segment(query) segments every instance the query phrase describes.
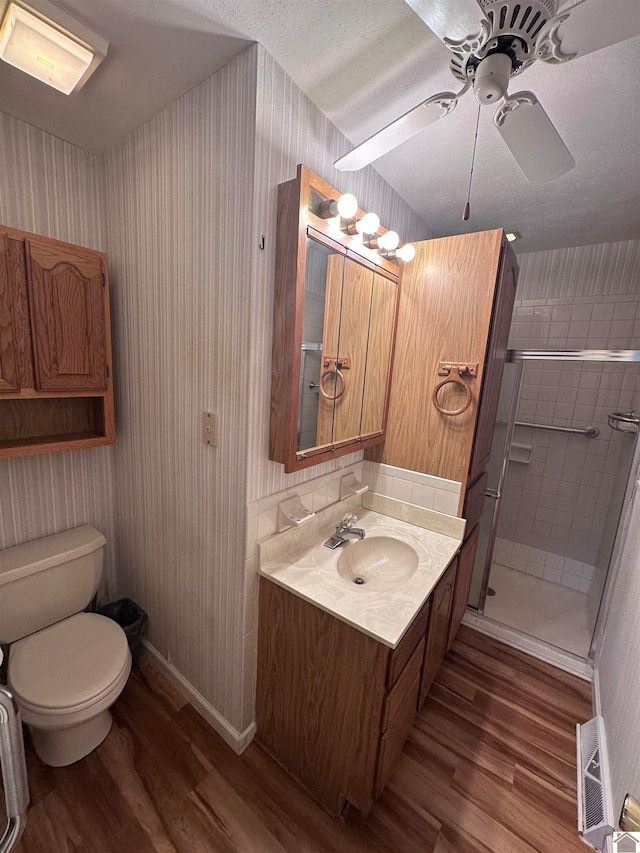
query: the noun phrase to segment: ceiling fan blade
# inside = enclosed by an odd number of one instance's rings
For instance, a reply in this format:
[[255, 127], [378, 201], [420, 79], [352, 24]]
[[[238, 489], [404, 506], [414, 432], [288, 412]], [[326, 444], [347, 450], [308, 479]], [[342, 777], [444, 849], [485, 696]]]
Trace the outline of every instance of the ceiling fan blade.
[[488, 22], [476, 0], [405, 0], [408, 4], [430, 29], [442, 40], [458, 41], [477, 34], [482, 30], [482, 21]]
[[457, 103], [457, 94], [446, 92], [436, 95], [423, 102], [392, 122], [347, 153], [335, 161], [334, 166], [341, 171], [353, 171], [363, 168], [412, 137], [451, 111]]
[[[572, 58], [593, 52], [636, 36], [640, 34], [640, 2], [633, 0], [580, 0], [575, 5], [560, 12], [557, 18], [564, 19], [558, 24], [552, 19], [545, 29], [549, 28], [556, 33], [552, 36], [560, 39], [560, 53], [567, 58]], [[537, 58], [551, 62], [558, 61], [553, 52], [545, 52]]]
[[541, 183], [552, 180], [568, 172], [575, 166], [575, 162], [555, 128], [535, 96], [530, 92], [521, 92], [505, 96], [505, 101], [494, 114], [494, 123], [528, 181], [533, 184]]

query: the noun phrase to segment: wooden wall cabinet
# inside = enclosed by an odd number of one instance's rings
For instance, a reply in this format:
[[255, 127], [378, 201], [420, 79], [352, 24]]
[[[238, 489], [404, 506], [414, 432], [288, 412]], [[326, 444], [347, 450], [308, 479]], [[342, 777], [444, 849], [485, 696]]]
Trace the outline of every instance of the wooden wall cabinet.
[[[515, 294], [518, 267], [514, 254], [501, 229], [420, 242], [416, 244], [416, 256], [404, 273], [385, 445], [367, 451], [366, 457], [391, 465], [462, 482], [462, 493], [485, 469], [489, 455]], [[478, 372], [475, 378], [464, 377], [472, 392], [471, 406], [459, 415], [446, 415], [437, 410], [432, 399], [435, 386], [443, 378], [439, 373], [440, 362], [478, 364]], [[462, 386], [450, 383], [441, 389], [437, 399], [449, 412], [460, 408], [466, 398]]]
[[0, 225], [0, 458], [4, 458], [108, 444], [114, 442], [114, 426], [107, 259], [103, 253]]
[[366, 814], [385, 786], [394, 763], [412, 727], [416, 713], [440, 665], [447, 648], [457, 564], [455, 559], [394, 650], [266, 579], [260, 577], [257, 700], [257, 736], [270, 752], [331, 814], [339, 815], [349, 803]]
[[377, 251], [341, 231], [335, 218], [325, 219], [320, 215], [324, 203], [339, 198], [339, 192], [301, 165], [296, 178], [279, 186], [274, 311], [269, 458], [283, 464], [287, 474], [384, 441], [399, 291], [400, 265], [381, 256]]

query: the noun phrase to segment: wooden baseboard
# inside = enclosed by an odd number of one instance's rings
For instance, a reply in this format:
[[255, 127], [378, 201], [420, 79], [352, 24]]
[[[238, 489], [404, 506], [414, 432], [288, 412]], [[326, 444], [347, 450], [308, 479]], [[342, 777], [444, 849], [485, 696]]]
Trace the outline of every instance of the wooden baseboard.
[[254, 738], [256, 731], [255, 721], [241, 733], [234, 728], [184, 677], [151, 643], [144, 639], [143, 643], [146, 653], [150, 654], [165, 676], [209, 724], [238, 755], [244, 751]]

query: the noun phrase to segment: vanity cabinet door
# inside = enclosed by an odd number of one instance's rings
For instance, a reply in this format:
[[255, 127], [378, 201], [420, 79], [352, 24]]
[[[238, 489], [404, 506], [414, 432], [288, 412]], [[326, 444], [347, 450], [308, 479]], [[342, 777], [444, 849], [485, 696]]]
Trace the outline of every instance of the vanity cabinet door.
[[25, 241], [37, 389], [41, 391], [103, 391], [107, 388], [106, 365], [106, 332], [104, 294], [106, 275], [101, 254], [87, 249], [59, 244], [54, 241], [31, 238]]
[[385, 787], [394, 764], [402, 749], [412, 727], [415, 717], [420, 684], [420, 674], [418, 670], [405, 694], [393, 724], [384, 734], [381, 738], [378, 767], [374, 792], [374, 799], [380, 796]]
[[448, 647], [452, 600], [458, 562], [456, 558], [440, 580], [432, 596], [432, 603], [430, 619], [427, 633], [418, 707], [422, 707], [430, 687], [434, 680]]
[[401, 751], [415, 719], [420, 683], [420, 670], [424, 655], [425, 642], [423, 637], [405, 668], [387, 697], [384, 708], [375, 784], [374, 789], [374, 800], [382, 793], [396, 759]]

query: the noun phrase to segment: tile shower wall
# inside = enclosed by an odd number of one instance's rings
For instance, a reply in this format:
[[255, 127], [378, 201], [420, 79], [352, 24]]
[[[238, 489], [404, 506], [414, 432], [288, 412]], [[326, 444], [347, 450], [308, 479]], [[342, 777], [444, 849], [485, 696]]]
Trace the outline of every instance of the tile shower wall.
[[[98, 158], [16, 119], [0, 113], [0, 172], [2, 183], [0, 194], [0, 223], [101, 250], [105, 250], [105, 229], [100, 194]], [[115, 592], [114, 538], [112, 468], [112, 447], [104, 447], [0, 461], [0, 549], [88, 523], [101, 530], [107, 539], [101, 597], [112, 597]]]
[[[530, 462], [509, 462], [498, 534], [496, 561], [586, 592], [594, 572], [625, 436], [611, 430], [607, 423], [607, 413], [632, 408], [640, 383], [640, 372], [638, 364], [540, 361], [525, 364], [516, 420], [577, 428], [595, 425], [601, 432], [596, 439], [516, 427], [513, 442], [531, 450]], [[640, 270], [640, 240], [622, 244], [562, 250], [519, 256], [521, 272], [509, 346], [516, 349], [623, 349], [640, 347], [640, 296], [635, 287]]]

